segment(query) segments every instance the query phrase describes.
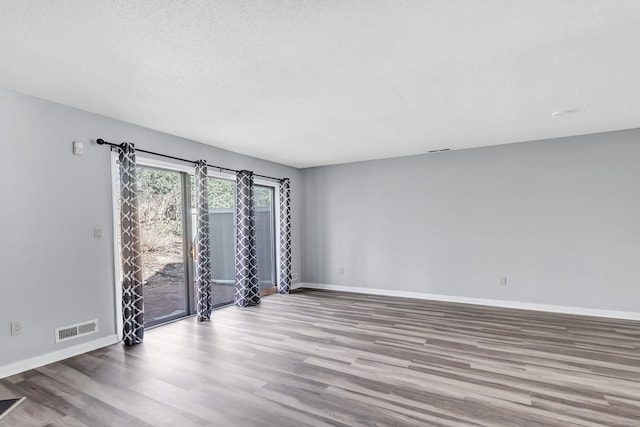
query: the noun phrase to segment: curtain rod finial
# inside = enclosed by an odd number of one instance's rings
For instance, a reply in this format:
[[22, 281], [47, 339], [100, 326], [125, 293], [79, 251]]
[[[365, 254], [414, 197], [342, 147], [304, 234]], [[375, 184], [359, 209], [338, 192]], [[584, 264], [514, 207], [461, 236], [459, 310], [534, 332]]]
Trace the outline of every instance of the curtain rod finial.
[[102, 138], [98, 138], [96, 141], [97, 144], [100, 145], [104, 145], [105, 143], [105, 142]]

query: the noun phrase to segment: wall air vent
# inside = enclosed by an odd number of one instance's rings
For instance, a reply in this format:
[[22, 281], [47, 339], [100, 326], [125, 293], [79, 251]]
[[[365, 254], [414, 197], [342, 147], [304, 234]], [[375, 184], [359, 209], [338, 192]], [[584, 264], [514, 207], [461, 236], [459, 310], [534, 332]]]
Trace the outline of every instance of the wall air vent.
[[94, 320], [78, 324], [57, 328], [55, 330], [55, 335], [56, 343], [65, 341], [86, 335], [91, 334], [98, 332], [98, 320], [94, 318]]

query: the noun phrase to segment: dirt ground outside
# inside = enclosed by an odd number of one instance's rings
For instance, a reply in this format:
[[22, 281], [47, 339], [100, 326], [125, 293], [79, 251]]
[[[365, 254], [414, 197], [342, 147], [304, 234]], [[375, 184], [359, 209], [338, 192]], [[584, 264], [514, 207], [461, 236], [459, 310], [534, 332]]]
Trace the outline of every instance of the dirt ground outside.
[[[145, 319], [145, 323], [154, 322], [160, 322], [164, 319], [187, 312], [185, 285], [184, 286], [185, 274], [183, 260], [183, 245], [182, 238], [176, 235], [168, 244], [159, 249], [150, 250], [143, 247], [143, 283]], [[212, 283], [212, 302], [214, 307], [232, 303], [235, 292], [235, 284], [226, 284]]]

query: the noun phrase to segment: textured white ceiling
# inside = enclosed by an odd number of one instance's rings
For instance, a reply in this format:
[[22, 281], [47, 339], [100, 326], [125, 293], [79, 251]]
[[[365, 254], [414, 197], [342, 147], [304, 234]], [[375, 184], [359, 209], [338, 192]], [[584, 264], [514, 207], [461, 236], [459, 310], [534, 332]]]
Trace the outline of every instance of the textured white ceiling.
[[[0, 7], [0, 86], [245, 154], [301, 167], [422, 153], [441, 148], [453, 149], [640, 127], [640, 0], [415, 0], [372, 0], [174, 1], [2, 0]], [[552, 116], [554, 110], [581, 109], [578, 113]]]

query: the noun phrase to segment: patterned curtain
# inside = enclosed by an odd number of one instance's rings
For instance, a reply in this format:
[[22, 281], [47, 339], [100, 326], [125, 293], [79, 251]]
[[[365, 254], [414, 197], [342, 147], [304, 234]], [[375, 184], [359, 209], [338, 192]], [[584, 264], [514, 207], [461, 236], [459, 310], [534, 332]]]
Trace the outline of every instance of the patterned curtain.
[[254, 181], [253, 172], [242, 170], [237, 173], [236, 206], [236, 237], [235, 241], [236, 247], [235, 253], [236, 289], [234, 297], [234, 303], [241, 307], [260, 303], [259, 286], [257, 270], [256, 239], [254, 195]]
[[124, 143], [119, 147], [120, 195], [121, 203], [120, 208], [121, 238], [122, 270], [123, 277], [122, 282], [123, 339], [124, 344], [129, 346], [141, 343], [144, 335], [144, 318], [142, 268], [140, 234], [138, 211], [135, 146], [130, 143]]
[[207, 184], [207, 166], [206, 161], [202, 160], [196, 162], [195, 174], [197, 225], [196, 258], [196, 281], [197, 309], [198, 321], [210, 320], [212, 306], [211, 297], [211, 270], [208, 199]]
[[286, 294], [290, 292], [291, 282], [291, 215], [290, 192], [290, 182], [289, 178], [285, 178], [280, 181], [279, 193], [280, 229], [280, 260], [279, 258], [280, 268], [278, 286], [279, 293]]

